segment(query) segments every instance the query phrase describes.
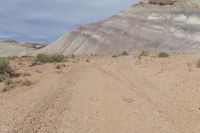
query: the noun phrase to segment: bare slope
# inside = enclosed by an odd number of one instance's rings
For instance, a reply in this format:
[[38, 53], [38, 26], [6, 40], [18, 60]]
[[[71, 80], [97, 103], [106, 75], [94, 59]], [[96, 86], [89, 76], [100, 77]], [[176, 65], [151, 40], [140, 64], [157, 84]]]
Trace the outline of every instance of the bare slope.
[[135, 52], [146, 49], [147, 50], [161, 50], [182, 51], [200, 48], [200, 14], [199, 1], [195, 0], [180, 0], [174, 4], [160, 5], [150, 4], [145, 2], [135, 5], [108, 19], [95, 23], [83, 26], [79, 28], [74, 30], [69, 34], [64, 35], [54, 42], [49, 46], [36, 52], [37, 53], [61, 54], [68, 55], [74, 54], [75, 55], [86, 55], [93, 54], [100, 55], [117, 54], [121, 53], [125, 51], [131, 52]]

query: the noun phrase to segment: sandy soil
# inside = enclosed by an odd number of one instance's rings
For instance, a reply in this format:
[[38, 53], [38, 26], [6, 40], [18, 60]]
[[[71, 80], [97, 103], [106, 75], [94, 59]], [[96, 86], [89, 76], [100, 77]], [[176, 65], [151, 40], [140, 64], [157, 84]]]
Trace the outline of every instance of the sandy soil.
[[0, 132], [3, 133], [86, 133], [200, 133], [200, 69], [196, 67], [196, 63], [200, 56], [200, 53], [191, 53], [189, 54], [173, 54], [168, 58], [159, 58], [155, 56], [142, 57], [141, 61], [135, 56], [120, 57], [116, 58], [108, 57], [100, 58], [91, 56], [88, 63], [85, 58], [75, 59], [67, 62], [61, 63], [67, 65], [61, 69], [56, 69], [57, 64], [46, 64], [38, 66], [29, 67], [31, 62], [25, 59], [12, 61], [11, 64], [16, 71], [30, 73], [32, 76], [25, 76], [14, 80], [15, 82], [28, 80], [34, 83], [29, 86], [21, 85], [17, 85], [9, 91], [0, 94]]

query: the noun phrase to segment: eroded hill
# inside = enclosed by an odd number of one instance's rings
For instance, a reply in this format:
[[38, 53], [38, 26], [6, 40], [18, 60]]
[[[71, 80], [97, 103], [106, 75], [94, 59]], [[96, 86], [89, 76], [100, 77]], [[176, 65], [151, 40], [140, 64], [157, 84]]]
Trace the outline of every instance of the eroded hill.
[[104, 20], [98, 22], [83, 26], [74, 30], [69, 34], [64, 35], [54, 42], [49, 46], [45, 48], [35, 52], [35, 54], [40, 53], [57, 54], [72, 55], [70, 54], [79, 55], [102, 55], [119, 54], [125, 51], [132, 53], [137, 52], [142, 50], [157, 51], [185, 51], [192, 50], [200, 48], [200, 10], [200, 5], [198, 0], [177, 0], [172, 3], [168, 4], [153, 4], [145, 1], [135, 5], [123, 11], [116, 15]]

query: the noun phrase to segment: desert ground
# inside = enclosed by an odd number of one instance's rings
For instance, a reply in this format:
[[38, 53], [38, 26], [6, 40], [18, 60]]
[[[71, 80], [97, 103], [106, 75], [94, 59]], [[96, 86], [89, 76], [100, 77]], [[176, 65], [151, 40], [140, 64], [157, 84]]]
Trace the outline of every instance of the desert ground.
[[[200, 68], [197, 67], [196, 64], [200, 56], [200, 52], [191, 52], [189, 53], [170, 53], [169, 58], [160, 58], [155, 54], [151, 54], [140, 58], [136, 55], [123, 56], [117, 57], [79, 57], [67, 59], [67, 61], [60, 63], [50, 63], [34, 66], [30, 66], [32, 62], [30, 58], [18, 58], [10, 60], [10, 64], [15, 71], [25, 75], [13, 79], [11, 88], [5, 92], [0, 92], [0, 132], [3, 133], [200, 133], [200, 79]], [[1, 87], [4, 83], [0, 83]]]

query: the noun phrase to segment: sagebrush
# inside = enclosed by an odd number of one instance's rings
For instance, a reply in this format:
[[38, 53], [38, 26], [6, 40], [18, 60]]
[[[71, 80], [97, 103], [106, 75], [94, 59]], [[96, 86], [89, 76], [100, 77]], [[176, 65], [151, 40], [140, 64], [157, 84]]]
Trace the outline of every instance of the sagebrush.
[[142, 50], [138, 57], [140, 59], [142, 58], [140, 57], [147, 56], [149, 55], [149, 52], [144, 50]]
[[10, 68], [8, 59], [4, 58], [0, 58], [0, 75], [11, 75], [11, 74], [13, 71], [11, 67]]
[[160, 52], [158, 55], [158, 57], [166, 58], [170, 56], [169, 55], [167, 52]]
[[200, 67], [200, 60], [198, 60], [196, 65], [199, 69]]
[[40, 63], [48, 63], [59, 62], [63, 62], [65, 59], [66, 58], [62, 55], [56, 54], [58, 55], [51, 55], [43, 54], [39, 54], [39, 56], [38, 54], [34, 60], [33, 65], [36, 65]]
[[128, 56], [130, 54], [126, 51], [125, 51], [119, 55], [123, 56]]

